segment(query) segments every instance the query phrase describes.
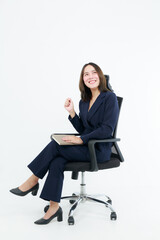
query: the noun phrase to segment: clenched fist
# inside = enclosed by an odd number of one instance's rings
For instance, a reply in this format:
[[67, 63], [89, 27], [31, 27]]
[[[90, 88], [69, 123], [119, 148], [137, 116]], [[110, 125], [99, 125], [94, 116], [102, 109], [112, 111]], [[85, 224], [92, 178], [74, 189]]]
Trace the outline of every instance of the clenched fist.
[[74, 106], [73, 102], [71, 98], [67, 98], [64, 105], [65, 108], [69, 113], [72, 118], [75, 116]]

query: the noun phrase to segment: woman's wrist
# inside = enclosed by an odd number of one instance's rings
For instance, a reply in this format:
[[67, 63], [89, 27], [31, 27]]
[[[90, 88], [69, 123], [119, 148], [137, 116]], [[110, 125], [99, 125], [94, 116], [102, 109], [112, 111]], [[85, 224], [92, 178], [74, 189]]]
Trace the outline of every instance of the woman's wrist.
[[69, 113], [72, 119], [73, 118], [74, 118], [76, 113], [74, 112], [76, 111], [73, 111]]

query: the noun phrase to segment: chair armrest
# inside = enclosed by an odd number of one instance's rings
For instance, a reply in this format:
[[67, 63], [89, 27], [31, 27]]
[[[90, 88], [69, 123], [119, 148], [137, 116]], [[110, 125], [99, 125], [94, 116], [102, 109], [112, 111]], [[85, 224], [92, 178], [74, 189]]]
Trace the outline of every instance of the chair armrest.
[[[121, 153], [117, 144], [116, 143], [117, 141], [121, 141], [120, 140], [119, 138], [112, 138], [108, 139], [101, 139], [103, 140], [93, 139], [88, 141], [88, 147], [90, 156], [91, 166], [90, 171], [98, 171], [97, 159], [96, 156], [95, 147], [95, 143], [101, 143], [99, 142], [106, 143], [104, 142], [108, 143], [106, 142], [110, 143], [109, 142], [115, 143], [116, 150], [118, 150], [119, 154], [120, 155], [122, 160], [120, 161], [124, 161], [123, 157]], [[52, 136], [53, 134], [62, 135], [73, 135], [78, 136], [81, 134], [75, 133], [54, 133], [52, 134], [51, 135], [51, 140], [53, 140]]]
[[110, 142], [114, 142], [114, 143], [118, 141], [120, 141], [120, 139], [118, 138], [109, 138], [111, 139], [95, 140], [97, 139], [89, 140], [88, 142], [88, 146], [90, 155], [91, 167], [90, 171], [98, 171], [97, 158], [96, 159], [95, 145], [94, 147], [95, 143], [98, 143], [103, 142], [101, 143]]

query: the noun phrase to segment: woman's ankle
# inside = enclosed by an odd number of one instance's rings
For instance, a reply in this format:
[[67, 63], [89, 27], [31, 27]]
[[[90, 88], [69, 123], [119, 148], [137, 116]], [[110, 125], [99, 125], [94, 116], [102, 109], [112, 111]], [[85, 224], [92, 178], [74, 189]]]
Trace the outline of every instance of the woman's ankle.
[[50, 201], [50, 207], [53, 208], [59, 208], [59, 203], [58, 202]]
[[34, 186], [38, 183], [39, 178], [34, 175], [33, 175], [27, 179], [23, 184], [19, 186], [19, 189], [23, 191], [27, 191], [28, 190]]
[[35, 184], [37, 184], [39, 179], [38, 177], [33, 174], [34, 175], [30, 175], [32, 176], [27, 180], [30, 181]]
[[52, 215], [56, 213], [59, 208], [59, 203], [57, 202], [50, 201], [49, 209], [48, 210], [44, 216], [43, 218], [46, 219], [50, 218]]

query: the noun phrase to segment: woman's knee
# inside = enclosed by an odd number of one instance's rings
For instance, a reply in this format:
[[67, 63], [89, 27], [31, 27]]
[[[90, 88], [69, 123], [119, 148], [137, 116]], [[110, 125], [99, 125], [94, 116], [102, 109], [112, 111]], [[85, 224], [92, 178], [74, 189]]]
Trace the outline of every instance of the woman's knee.
[[57, 149], [57, 145], [58, 145], [56, 141], [54, 140], [53, 140], [47, 145], [52, 148], [56, 147]]
[[51, 162], [49, 167], [49, 171], [62, 171], [63, 173], [65, 166], [65, 165], [67, 161], [67, 160], [61, 157], [56, 157], [56, 158], [51, 161], [53, 162]]

